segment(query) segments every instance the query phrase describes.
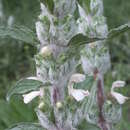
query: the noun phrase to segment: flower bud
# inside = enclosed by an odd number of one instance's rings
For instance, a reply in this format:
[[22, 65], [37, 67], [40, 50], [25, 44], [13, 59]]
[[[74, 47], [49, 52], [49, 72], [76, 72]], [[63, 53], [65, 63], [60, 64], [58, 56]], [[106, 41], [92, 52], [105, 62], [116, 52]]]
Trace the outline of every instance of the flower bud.
[[38, 107], [40, 109], [42, 109], [44, 106], [45, 105], [44, 102], [41, 102]]
[[61, 109], [63, 105], [62, 104], [61, 102], [57, 102], [56, 105], [57, 108], [60, 109]]
[[40, 54], [42, 54], [42, 56], [46, 57], [51, 55], [52, 54], [52, 50], [51, 50], [50, 46], [46, 46], [42, 48], [41, 47]]

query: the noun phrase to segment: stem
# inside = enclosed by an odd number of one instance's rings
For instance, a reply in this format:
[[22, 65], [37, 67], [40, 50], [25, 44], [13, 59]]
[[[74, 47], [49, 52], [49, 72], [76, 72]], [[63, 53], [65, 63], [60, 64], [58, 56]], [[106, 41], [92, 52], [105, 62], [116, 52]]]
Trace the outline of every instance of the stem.
[[54, 87], [53, 90], [53, 102], [55, 105], [58, 100], [59, 96], [59, 91], [57, 87]]
[[107, 127], [109, 127], [103, 115], [103, 106], [105, 101], [104, 90], [103, 80], [102, 76], [98, 74], [97, 90], [97, 98], [99, 110], [99, 117], [98, 124], [101, 129], [102, 130], [109, 130], [109, 128]]
[[58, 118], [58, 116], [60, 116], [56, 107], [56, 103], [61, 100], [60, 97], [60, 92], [58, 87], [53, 86], [52, 91], [52, 102], [54, 110], [55, 121], [55, 125], [57, 130], [63, 130], [60, 125]]

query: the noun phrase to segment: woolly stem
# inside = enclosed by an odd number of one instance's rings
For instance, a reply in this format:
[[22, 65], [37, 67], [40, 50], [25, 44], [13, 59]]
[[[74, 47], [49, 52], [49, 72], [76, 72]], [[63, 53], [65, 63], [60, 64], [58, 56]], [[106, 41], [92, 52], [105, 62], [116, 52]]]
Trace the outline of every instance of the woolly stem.
[[99, 116], [98, 125], [101, 129], [102, 130], [109, 130], [109, 126], [106, 121], [103, 115], [103, 106], [105, 101], [104, 90], [103, 78], [102, 77], [99, 73], [98, 75], [97, 90], [97, 97], [99, 112]]

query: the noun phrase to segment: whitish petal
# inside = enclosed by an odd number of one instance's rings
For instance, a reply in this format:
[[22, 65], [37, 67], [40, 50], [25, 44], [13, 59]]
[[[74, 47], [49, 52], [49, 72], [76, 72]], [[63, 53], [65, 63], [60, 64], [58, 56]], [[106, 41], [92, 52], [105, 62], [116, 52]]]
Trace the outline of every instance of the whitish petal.
[[77, 74], [73, 74], [70, 79], [68, 87], [68, 91], [69, 95], [70, 95], [76, 99], [77, 101], [81, 101], [82, 100], [87, 96], [89, 95], [89, 93], [86, 89], [86, 91], [81, 89], [74, 89], [73, 87], [74, 83], [78, 83], [84, 81], [86, 77], [84, 74], [76, 73]]
[[84, 74], [76, 73], [77, 74], [73, 74], [70, 79], [70, 82], [78, 83], [84, 81], [86, 76]]
[[115, 81], [114, 83], [113, 81], [112, 87], [113, 89], [117, 87], [124, 87], [125, 86], [125, 82], [123, 81]]
[[34, 80], [42, 81], [37, 77], [27, 77], [27, 79]]
[[24, 94], [23, 97], [24, 99], [24, 103], [27, 104], [30, 102], [36, 97], [40, 95], [40, 91], [34, 91], [27, 94]]
[[71, 95], [78, 101], [80, 101], [84, 99], [85, 97], [89, 95], [89, 92], [84, 90], [78, 89], [74, 89], [71, 91]]
[[122, 95], [122, 94], [115, 92], [113, 92], [111, 93], [114, 98], [116, 99], [119, 104], [124, 104], [127, 99], [129, 99], [129, 98]]

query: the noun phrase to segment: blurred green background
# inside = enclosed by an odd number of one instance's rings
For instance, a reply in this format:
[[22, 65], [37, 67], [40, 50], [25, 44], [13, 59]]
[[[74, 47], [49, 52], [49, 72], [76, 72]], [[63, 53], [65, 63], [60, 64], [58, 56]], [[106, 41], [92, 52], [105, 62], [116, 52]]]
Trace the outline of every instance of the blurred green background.
[[[33, 104], [28, 105], [24, 105], [20, 97], [12, 99], [11, 103], [6, 102], [6, 94], [9, 88], [18, 80], [23, 77], [35, 74], [35, 65], [33, 60], [33, 56], [36, 52], [36, 49], [31, 46], [19, 41], [8, 38], [5, 39], [0, 39], [0, 130], [3, 130], [8, 127], [14, 123], [25, 121], [30, 122], [36, 120], [36, 116], [32, 109], [34, 108]], [[125, 89], [119, 90], [124, 94], [130, 97], [130, 32], [128, 32], [114, 39], [108, 43], [110, 50], [111, 57], [112, 63], [112, 68], [110, 72], [106, 75], [105, 80], [105, 85], [109, 88], [114, 80], [125, 80], [127, 84]], [[40, 11], [40, 7], [39, 0], [0, 0], [0, 26], [11, 26], [12, 24], [21, 25], [25, 25], [31, 29], [35, 30], [35, 22]], [[106, 16], [109, 29], [113, 28], [130, 21], [130, 0], [104, 0], [104, 15]], [[130, 130], [130, 100], [123, 106], [123, 117], [121, 121], [117, 126], [117, 130]]]

